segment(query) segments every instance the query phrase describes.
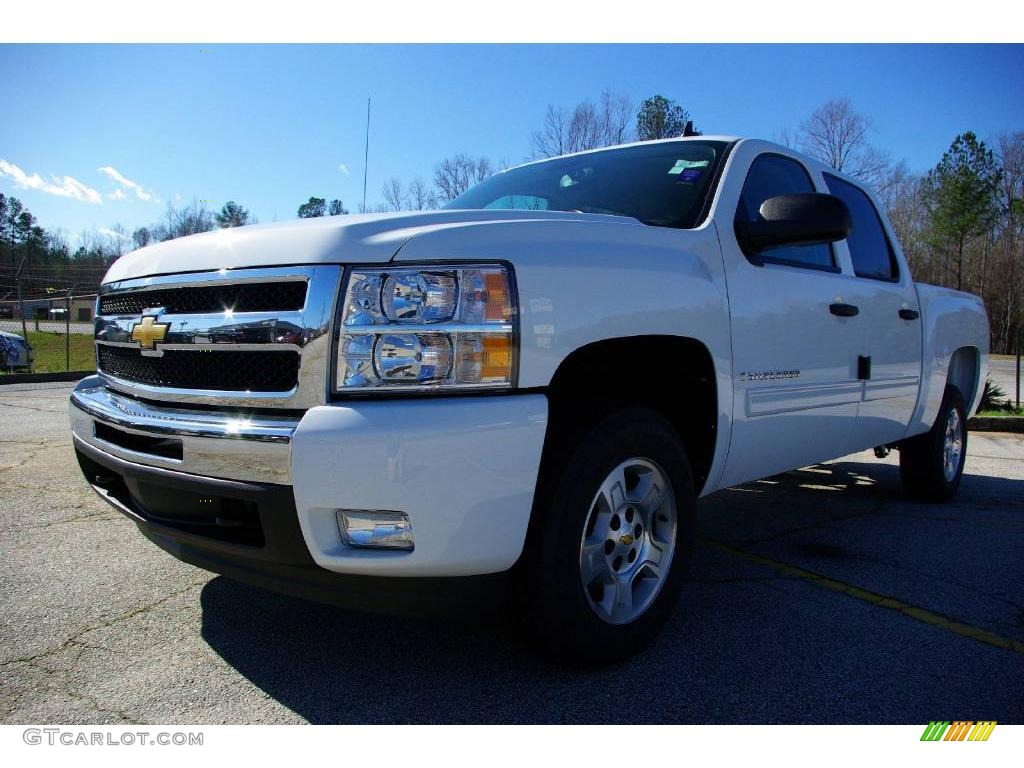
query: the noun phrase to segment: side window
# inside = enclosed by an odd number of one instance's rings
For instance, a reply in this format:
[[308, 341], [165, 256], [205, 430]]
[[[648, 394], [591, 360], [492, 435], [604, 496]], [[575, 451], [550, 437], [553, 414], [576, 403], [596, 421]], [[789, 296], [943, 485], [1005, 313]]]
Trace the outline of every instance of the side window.
[[862, 277], [894, 281], [899, 278], [899, 270], [894, 251], [882, 225], [880, 217], [869, 197], [857, 187], [837, 177], [826, 174], [825, 179], [830, 192], [844, 202], [849, 210], [852, 222], [852, 229], [847, 238], [847, 242], [856, 275]]
[[[737, 218], [749, 222], [756, 222], [760, 217], [760, 207], [765, 200], [778, 195], [816, 191], [809, 175], [800, 163], [790, 158], [773, 154], [763, 154], [756, 158], [750, 168], [743, 187], [737, 212]], [[831, 246], [826, 244], [806, 246], [784, 246], [766, 250], [761, 254], [765, 261], [783, 263], [820, 269], [835, 270], [835, 261]]]

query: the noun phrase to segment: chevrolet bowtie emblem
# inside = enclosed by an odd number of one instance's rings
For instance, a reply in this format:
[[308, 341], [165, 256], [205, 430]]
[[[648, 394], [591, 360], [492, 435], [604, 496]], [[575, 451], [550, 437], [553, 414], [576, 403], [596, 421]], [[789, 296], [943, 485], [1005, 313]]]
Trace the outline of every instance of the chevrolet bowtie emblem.
[[131, 340], [139, 342], [141, 351], [152, 351], [156, 350], [156, 343], [162, 341], [166, 338], [167, 333], [170, 323], [156, 323], [156, 316], [145, 316], [140, 319], [142, 320], [133, 326], [131, 334]]
[[631, 545], [634, 541], [634, 537], [629, 534], [624, 534], [619, 537], [619, 543], [625, 546]]

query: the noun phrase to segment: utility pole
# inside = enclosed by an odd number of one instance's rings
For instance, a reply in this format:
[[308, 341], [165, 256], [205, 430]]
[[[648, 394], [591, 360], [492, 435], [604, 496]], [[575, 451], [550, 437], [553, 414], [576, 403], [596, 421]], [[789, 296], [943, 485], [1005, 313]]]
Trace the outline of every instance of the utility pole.
[[72, 290], [70, 286], [67, 291], [65, 303], [66, 335], [65, 333], [66, 355], [66, 365], [65, 370], [70, 372], [70, 322], [71, 300], [71, 294]]
[[[25, 314], [22, 290], [22, 286], [21, 275], [28, 255], [27, 250], [22, 258], [15, 276], [19, 309], [24, 341], [28, 344], [27, 326], [25, 320]], [[14, 248], [12, 240], [12, 250]]]
[[367, 176], [368, 168], [369, 127], [370, 125], [370, 113], [371, 101], [368, 96], [367, 108], [366, 133], [364, 159], [364, 178], [362, 202], [360, 213], [366, 213]]
[[1019, 411], [1021, 407], [1021, 328], [1019, 323], [1016, 328], [1015, 336], [1016, 340], [1016, 406]]

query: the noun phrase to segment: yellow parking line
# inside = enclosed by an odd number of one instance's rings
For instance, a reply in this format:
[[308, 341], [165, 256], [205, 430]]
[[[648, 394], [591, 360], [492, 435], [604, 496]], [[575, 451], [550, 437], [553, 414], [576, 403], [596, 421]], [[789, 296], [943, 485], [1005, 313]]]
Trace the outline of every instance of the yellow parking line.
[[711, 548], [769, 568], [786, 577], [803, 579], [823, 588], [838, 592], [876, 606], [893, 610], [914, 619], [998, 648], [1024, 654], [1024, 643], [998, 635], [986, 630], [959, 622], [937, 613], [810, 571], [742, 550], [714, 540], [700, 538], [699, 542]]

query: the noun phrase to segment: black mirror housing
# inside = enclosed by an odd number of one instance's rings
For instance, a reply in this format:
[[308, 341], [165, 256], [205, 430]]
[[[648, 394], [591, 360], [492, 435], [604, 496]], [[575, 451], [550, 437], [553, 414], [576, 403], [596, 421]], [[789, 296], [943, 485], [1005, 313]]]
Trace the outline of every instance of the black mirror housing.
[[838, 197], [821, 193], [797, 193], [772, 197], [763, 202], [759, 210], [760, 220], [753, 222], [736, 221], [736, 233], [745, 251], [756, 253], [770, 248], [791, 245], [811, 245], [835, 242], [846, 238], [852, 227], [851, 217], [845, 204]]

